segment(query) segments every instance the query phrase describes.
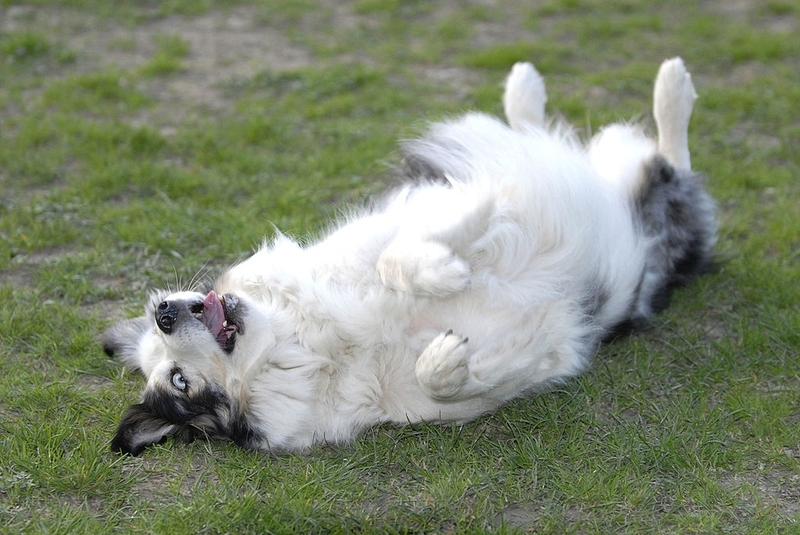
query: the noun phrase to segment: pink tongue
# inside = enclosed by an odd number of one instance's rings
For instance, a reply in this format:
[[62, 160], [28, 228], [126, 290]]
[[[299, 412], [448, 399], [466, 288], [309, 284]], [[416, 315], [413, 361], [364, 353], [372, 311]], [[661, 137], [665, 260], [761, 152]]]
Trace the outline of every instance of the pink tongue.
[[216, 338], [219, 343], [224, 344], [227, 339], [224, 326], [225, 316], [222, 302], [219, 296], [212, 290], [207, 295], [203, 302], [204, 309], [202, 321]]

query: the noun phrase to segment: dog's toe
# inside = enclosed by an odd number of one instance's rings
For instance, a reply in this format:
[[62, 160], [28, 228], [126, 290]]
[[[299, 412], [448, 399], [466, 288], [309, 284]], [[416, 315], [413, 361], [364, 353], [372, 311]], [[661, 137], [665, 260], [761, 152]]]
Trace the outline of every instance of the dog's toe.
[[451, 330], [436, 337], [429, 345], [419, 358], [416, 365], [416, 376], [419, 383], [430, 397], [441, 399], [453, 398], [467, 382], [469, 378], [469, 372], [467, 360], [468, 354], [468, 338], [455, 334]]

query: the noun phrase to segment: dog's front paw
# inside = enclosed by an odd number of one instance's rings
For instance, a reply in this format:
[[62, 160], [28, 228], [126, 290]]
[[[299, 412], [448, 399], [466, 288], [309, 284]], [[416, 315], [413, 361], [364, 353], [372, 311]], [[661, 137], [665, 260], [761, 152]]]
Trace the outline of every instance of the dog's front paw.
[[447, 247], [436, 242], [418, 242], [411, 244], [393, 244], [385, 250], [378, 260], [377, 269], [380, 279], [387, 288], [414, 294], [444, 297], [464, 290], [469, 287], [471, 273], [468, 264], [456, 255]]
[[451, 330], [438, 336], [430, 343], [417, 360], [415, 374], [420, 385], [429, 396], [435, 399], [448, 399], [454, 397], [469, 380], [469, 370], [467, 361], [468, 353], [468, 338], [454, 334]]
[[465, 290], [470, 284], [470, 269], [466, 262], [461, 259], [448, 248], [437, 243], [428, 242], [423, 250], [418, 251], [419, 255], [416, 260], [416, 268], [413, 283], [414, 289], [420, 293], [441, 296], [445, 296]]

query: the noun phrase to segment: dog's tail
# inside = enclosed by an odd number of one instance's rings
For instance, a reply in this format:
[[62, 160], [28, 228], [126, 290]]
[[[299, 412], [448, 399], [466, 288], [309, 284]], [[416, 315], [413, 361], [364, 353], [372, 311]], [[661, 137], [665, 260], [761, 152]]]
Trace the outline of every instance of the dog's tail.
[[688, 129], [694, 102], [697, 96], [691, 80], [691, 76], [685, 68], [683, 61], [679, 56], [662, 62], [654, 85], [653, 111], [658, 131], [658, 150], [668, 161], [679, 170], [686, 171], [691, 169], [690, 153], [688, 143]]
[[544, 81], [542, 77], [531, 63], [523, 62], [518, 62], [513, 67], [505, 83], [505, 91], [503, 97], [504, 111], [509, 124], [515, 131], [521, 132], [530, 127], [543, 127], [545, 123], [545, 105], [547, 97]]

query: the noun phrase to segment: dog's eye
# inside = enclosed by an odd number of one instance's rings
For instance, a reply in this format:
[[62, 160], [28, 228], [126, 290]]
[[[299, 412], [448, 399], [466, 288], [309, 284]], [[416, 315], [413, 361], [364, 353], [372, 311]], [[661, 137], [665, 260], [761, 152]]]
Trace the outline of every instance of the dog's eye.
[[186, 390], [187, 386], [187, 383], [181, 372], [178, 371], [173, 373], [171, 380], [172, 385], [176, 388], [182, 391]]

